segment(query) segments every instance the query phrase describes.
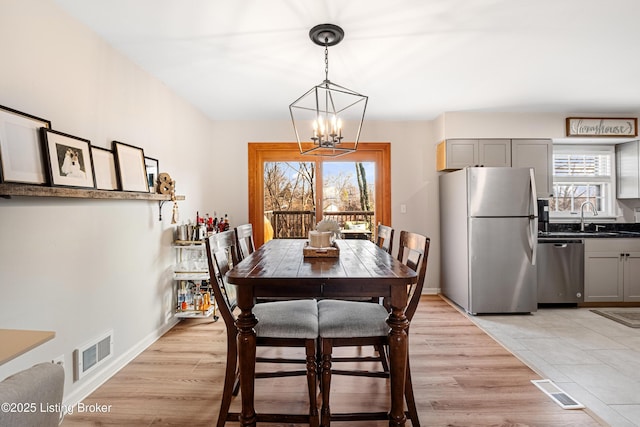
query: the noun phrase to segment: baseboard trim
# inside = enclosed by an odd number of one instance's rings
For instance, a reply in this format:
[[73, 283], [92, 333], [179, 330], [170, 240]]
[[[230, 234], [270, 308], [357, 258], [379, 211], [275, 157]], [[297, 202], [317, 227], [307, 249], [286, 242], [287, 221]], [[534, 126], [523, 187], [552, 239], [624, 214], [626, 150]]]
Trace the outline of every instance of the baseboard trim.
[[179, 319], [175, 318], [168, 323], [153, 331], [149, 334], [136, 345], [115, 359], [108, 365], [94, 375], [85, 382], [77, 387], [70, 393], [65, 395], [63, 399], [63, 408], [69, 408], [74, 407], [107, 381], [120, 370], [172, 328], [179, 322]]

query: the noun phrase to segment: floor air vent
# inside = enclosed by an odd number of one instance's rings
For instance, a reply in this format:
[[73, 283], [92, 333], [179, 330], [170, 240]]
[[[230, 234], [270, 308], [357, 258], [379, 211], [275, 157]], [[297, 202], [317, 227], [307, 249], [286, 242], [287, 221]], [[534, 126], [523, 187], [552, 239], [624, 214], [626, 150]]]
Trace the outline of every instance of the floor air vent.
[[111, 330], [106, 333], [98, 337], [74, 351], [75, 379], [77, 381], [98, 367], [112, 355], [113, 351], [113, 331]]
[[583, 409], [584, 405], [581, 404], [574, 399], [565, 392], [555, 385], [552, 381], [547, 379], [541, 380], [530, 380], [535, 385], [552, 399], [564, 409]]

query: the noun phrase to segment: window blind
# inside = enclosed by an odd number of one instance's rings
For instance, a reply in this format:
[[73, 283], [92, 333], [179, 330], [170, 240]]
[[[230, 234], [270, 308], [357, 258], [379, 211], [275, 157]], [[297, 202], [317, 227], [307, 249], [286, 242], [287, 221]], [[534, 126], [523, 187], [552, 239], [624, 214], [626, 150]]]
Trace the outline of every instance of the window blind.
[[611, 176], [611, 156], [608, 154], [593, 154], [586, 153], [582, 154], [553, 154], [553, 175], [559, 177], [606, 177]]

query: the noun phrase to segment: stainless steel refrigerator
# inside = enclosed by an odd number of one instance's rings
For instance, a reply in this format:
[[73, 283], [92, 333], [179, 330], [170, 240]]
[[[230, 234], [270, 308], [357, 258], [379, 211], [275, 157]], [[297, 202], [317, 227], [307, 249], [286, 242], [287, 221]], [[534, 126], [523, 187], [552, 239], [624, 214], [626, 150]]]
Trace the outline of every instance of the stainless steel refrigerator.
[[537, 288], [535, 258], [536, 257], [538, 220], [535, 181], [532, 168], [483, 167], [465, 169], [440, 175], [440, 206], [442, 274], [442, 293], [469, 313], [524, 313], [537, 311]]

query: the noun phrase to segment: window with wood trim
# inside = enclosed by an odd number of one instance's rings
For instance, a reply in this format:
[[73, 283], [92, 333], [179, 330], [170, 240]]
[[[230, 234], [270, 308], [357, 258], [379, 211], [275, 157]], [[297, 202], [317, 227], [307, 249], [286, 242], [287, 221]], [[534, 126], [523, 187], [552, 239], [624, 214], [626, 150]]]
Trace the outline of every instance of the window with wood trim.
[[356, 152], [338, 157], [326, 158], [315, 156], [301, 155], [296, 143], [249, 143], [248, 151], [249, 173], [249, 220], [254, 226], [254, 239], [257, 247], [270, 238], [306, 238], [308, 231], [324, 218], [334, 219], [344, 228], [355, 228], [373, 231], [376, 223], [391, 224], [390, 189], [390, 143], [360, 143]]

